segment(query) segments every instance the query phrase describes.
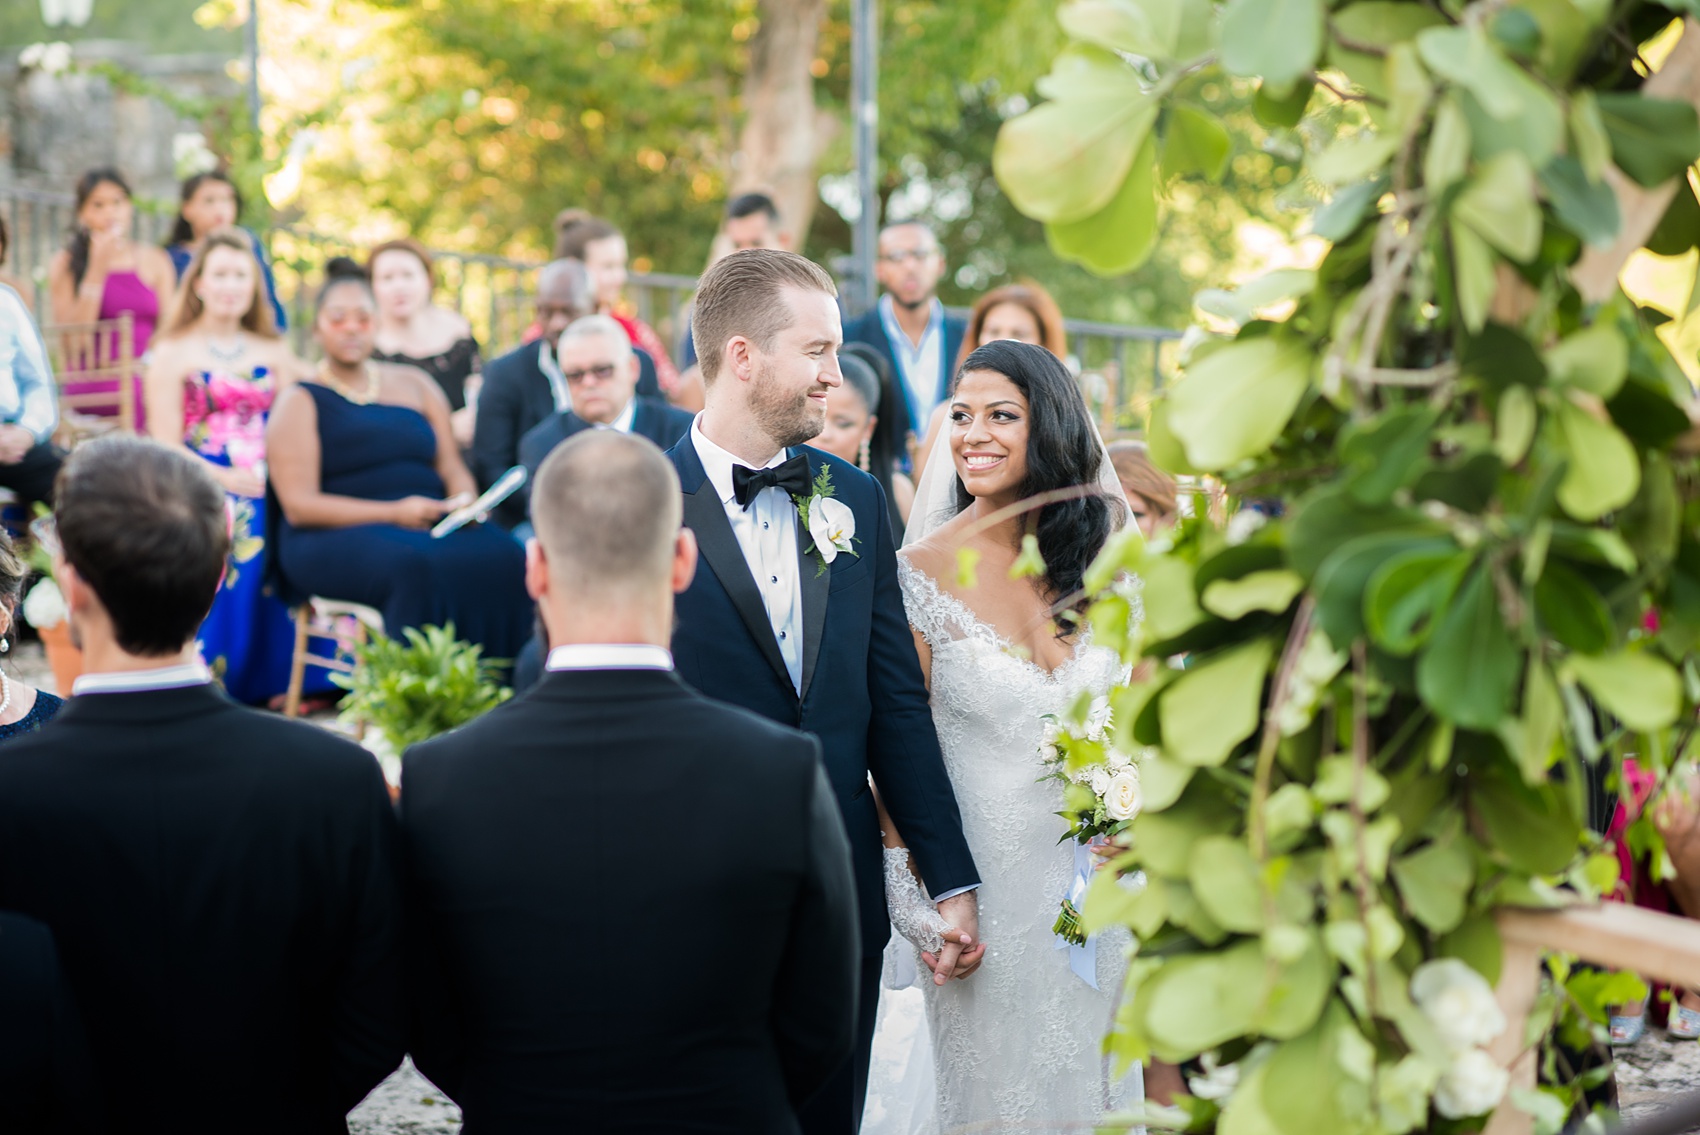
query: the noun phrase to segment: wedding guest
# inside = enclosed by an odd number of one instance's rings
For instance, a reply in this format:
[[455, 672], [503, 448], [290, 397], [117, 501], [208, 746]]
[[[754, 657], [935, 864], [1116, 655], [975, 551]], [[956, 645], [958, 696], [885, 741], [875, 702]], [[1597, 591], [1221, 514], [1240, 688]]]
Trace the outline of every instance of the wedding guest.
[[[983, 294], [973, 306], [954, 366], [958, 371], [972, 351], [991, 342], [1010, 340], [1042, 346], [1058, 358], [1066, 360], [1067, 349], [1066, 330], [1060, 309], [1048, 292], [1035, 283], [1028, 282], [1002, 286]], [[917, 480], [922, 475], [927, 458], [933, 451], [945, 417], [945, 406], [942, 402], [933, 412], [916, 452], [914, 470]]]
[[[790, 249], [793, 235], [783, 226], [778, 206], [767, 193], [747, 192], [733, 197], [727, 202], [721, 227], [712, 245], [707, 267], [729, 253], [750, 248]], [[687, 311], [680, 341], [681, 382], [673, 397], [674, 403], [694, 413], [702, 409], [704, 397], [702, 378], [691, 330], [691, 319]]]
[[37, 920], [0, 911], [0, 1100], [4, 1100], [8, 1135], [86, 1135], [100, 1129], [94, 1104], [96, 1090], [89, 1065], [86, 1037], [72, 990], [66, 982], [51, 932]]
[[[227, 227], [206, 233], [183, 278], [175, 307], [159, 332], [145, 381], [149, 435], [167, 446], [180, 446], [201, 461], [226, 494], [231, 517], [232, 547], [229, 567], [198, 637], [204, 657], [235, 701], [264, 705], [288, 689], [295, 630], [286, 604], [266, 586], [263, 569], [267, 536], [265, 503], [266, 464], [265, 427], [273, 401], [312, 370], [296, 357], [274, 328], [251, 238], [243, 229]], [[333, 689], [326, 672], [315, 668], [310, 681], [316, 694]]]
[[811, 444], [815, 447], [847, 461], [872, 474], [884, 490], [895, 539], [900, 542], [914, 497], [914, 485], [896, 465], [897, 446], [906, 432], [902, 426], [891, 426], [893, 419], [901, 423], [904, 411], [901, 396], [892, 385], [882, 384], [877, 368], [884, 360], [860, 344], [851, 344], [840, 350], [838, 360], [844, 383], [826, 392], [826, 426]]
[[[241, 194], [227, 173], [215, 170], [195, 174], [184, 180], [180, 192], [180, 207], [165, 247], [180, 282], [208, 234], [237, 224], [242, 208]], [[263, 286], [265, 299], [272, 312], [275, 329], [280, 333], [287, 331], [287, 315], [277, 296], [274, 277], [263, 244], [252, 230], [244, 227], [242, 231], [249, 237]]]
[[25, 281], [3, 270], [8, 260], [11, 243], [10, 231], [3, 216], [0, 216], [0, 285], [12, 289], [26, 308], [33, 316], [34, 306], [31, 288]]
[[435, 379], [449, 403], [453, 436], [462, 448], [472, 445], [482, 360], [469, 323], [457, 312], [434, 303], [435, 276], [431, 256], [421, 243], [406, 237], [378, 244], [368, 258], [366, 268], [379, 309], [374, 358], [381, 362], [395, 363], [420, 369]]
[[[145, 355], [165, 299], [172, 295], [177, 276], [164, 250], [134, 241], [130, 235], [134, 214], [131, 190], [122, 175], [113, 168], [98, 168], [85, 173], [76, 184], [75, 221], [70, 243], [50, 260], [48, 273], [51, 322], [58, 324], [111, 321], [128, 312], [133, 318], [132, 356], [139, 361]], [[77, 380], [66, 374], [66, 394], [115, 393], [119, 388], [118, 379]], [[96, 345], [96, 366], [110, 366], [116, 346], [104, 335]], [[140, 367], [133, 379], [137, 431], [144, 429]], [[114, 416], [118, 410], [101, 407], [86, 412]]]
[[237, 706], [217, 690], [197, 656], [195, 634], [214, 596], [229, 552], [224, 493], [200, 461], [147, 439], [108, 436], [81, 445], [65, 464], [55, 517], [36, 526], [51, 555], [85, 664], [68, 703], [49, 728], [9, 743], [0, 764], [0, 904], [50, 928], [88, 1030], [98, 1104], [130, 1135], [223, 1135], [237, 1125], [247, 1135], [346, 1135], [346, 1112], [400, 1063], [405, 1047], [395, 820], [381, 770], [368, 753], [331, 732]]
[[670, 399], [679, 385], [680, 375], [658, 334], [646, 323], [625, 309], [623, 292], [628, 280], [628, 250], [625, 237], [613, 224], [581, 209], [567, 209], [557, 215], [555, 257], [577, 259], [584, 264], [592, 282], [599, 313], [611, 315], [621, 323], [634, 346], [648, 354], [654, 360], [661, 394]]
[[471, 502], [476, 488], [450, 432], [448, 401], [433, 379], [413, 367], [372, 362], [376, 302], [367, 278], [352, 261], [333, 259], [317, 301], [315, 335], [325, 355], [314, 378], [281, 392], [266, 430], [271, 493], [280, 514], [274, 514], [273, 566], [287, 599], [314, 595], [364, 604], [381, 610], [388, 635], [399, 637], [405, 627], [454, 625], [458, 638], [482, 645], [492, 658], [512, 659], [531, 633], [532, 607], [523, 584], [523, 549], [500, 529], [471, 523], [438, 540], [429, 531], [455, 505]]
[[[40, 729], [53, 719], [63, 705], [63, 698], [35, 688], [15, 677], [10, 677], [0, 668], [0, 744]], [[24, 584], [29, 573], [29, 566], [17, 553], [9, 534], [0, 528], [0, 657], [9, 654], [16, 639], [15, 631]]]
[[1143, 441], [1125, 440], [1116, 442], [1109, 446], [1110, 457], [1127, 499], [1133, 518], [1147, 539], [1174, 524], [1178, 510], [1178, 492], [1175, 480], [1151, 463], [1147, 445]]
[[[855, 892], [846, 838], [815, 738], [697, 694], [675, 675], [669, 644], [675, 594], [690, 586], [697, 544], [681, 526], [680, 484], [665, 456], [645, 439], [587, 430], [558, 447], [542, 464], [533, 498], [538, 536], [527, 550], [527, 577], [553, 646], [542, 685], [461, 729], [410, 749], [404, 757], [401, 802], [416, 1028], [411, 1048], [420, 1069], [461, 1105], [467, 1128], [493, 1135], [550, 1131], [796, 1135], [797, 1113], [848, 1056], [855, 1034], [859, 949]], [[641, 813], [665, 818], [668, 844], [690, 850], [687, 875], [633, 868], [633, 845], [608, 825], [641, 799]]]
[[885, 291], [874, 308], [843, 326], [844, 341], [866, 343], [885, 355], [893, 373], [901, 379], [910, 423], [917, 427], [931, 419], [935, 407], [945, 400], [967, 326], [961, 318], [947, 315], [936, 293], [946, 270], [944, 256], [934, 232], [921, 221], [911, 220], [887, 224], [878, 235], [876, 277]]
[[55, 381], [46, 348], [21, 294], [0, 283], [0, 485], [16, 493], [26, 505], [52, 501], [53, 484], [63, 458], [50, 440], [58, 422]]

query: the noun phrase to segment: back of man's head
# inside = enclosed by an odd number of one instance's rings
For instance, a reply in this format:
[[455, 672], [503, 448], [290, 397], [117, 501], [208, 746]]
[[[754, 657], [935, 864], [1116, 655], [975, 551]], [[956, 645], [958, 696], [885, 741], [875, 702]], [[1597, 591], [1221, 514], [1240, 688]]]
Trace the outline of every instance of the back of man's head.
[[551, 585], [576, 598], [642, 598], [669, 593], [676, 543], [681, 524], [681, 490], [676, 471], [659, 448], [643, 437], [610, 430], [588, 430], [575, 435], [549, 453], [536, 475], [531, 502], [534, 531], [548, 564]]
[[205, 618], [222, 579], [230, 543], [224, 493], [200, 462], [180, 451], [137, 437], [107, 437], [86, 443], [74, 451], [61, 470], [56, 491], [55, 523], [64, 558], [95, 594], [110, 619], [118, 646], [128, 654], [163, 657], [183, 650]]
[[719, 374], [727, 342], [740, 335], [766, 350], [787, 326], [792, 315], [784, 294], [786, 288], [820, 292], [836, 298], [837, 288], [830, 275], [817, 264], [797, 254], [776, 249], [752, 248], [733, 252], [715, 263], [700, 279], [692, 319], [692, 334], [705, 384], [712, 384]]

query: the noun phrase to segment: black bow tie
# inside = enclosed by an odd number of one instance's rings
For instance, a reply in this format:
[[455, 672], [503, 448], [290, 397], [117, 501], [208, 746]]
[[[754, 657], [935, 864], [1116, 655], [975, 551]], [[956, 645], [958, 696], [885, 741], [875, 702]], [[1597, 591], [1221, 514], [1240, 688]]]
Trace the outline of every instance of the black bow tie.
[[791, 458], [777, 466], [758, 470], [734, 463], [732, 472], [735, 501], [746, 510], [759, 492], [768, 487], [778, 487], [792, 497], [807, 496], [812, 488], [812, 480], [807, 456], [799, 455]]

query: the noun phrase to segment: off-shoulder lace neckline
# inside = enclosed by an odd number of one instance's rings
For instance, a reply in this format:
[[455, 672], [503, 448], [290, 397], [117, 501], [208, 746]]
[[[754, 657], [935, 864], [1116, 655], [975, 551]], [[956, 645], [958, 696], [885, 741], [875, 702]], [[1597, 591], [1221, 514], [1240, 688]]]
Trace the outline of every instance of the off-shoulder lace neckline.
[[972, 636], [992, 646], [1011, 659], [1027, 667], [1047, 682], [1056, 682], [1061, 674], [1084, 657], [1091, 644], [1090, 626], [1082, 628], [1074, 644], [1072, 653], [1055, 667], [1048, 669], [1031, 658], [1027, 652], [1001, 633], [991, 624], [979, 618], [963, 600], [942, 588], [932, 576], [899, 553], [898, 558], [900, 581], [915, 591], [922, 606], [941, 610], [946, 618], [967, 630], [978, 632]]

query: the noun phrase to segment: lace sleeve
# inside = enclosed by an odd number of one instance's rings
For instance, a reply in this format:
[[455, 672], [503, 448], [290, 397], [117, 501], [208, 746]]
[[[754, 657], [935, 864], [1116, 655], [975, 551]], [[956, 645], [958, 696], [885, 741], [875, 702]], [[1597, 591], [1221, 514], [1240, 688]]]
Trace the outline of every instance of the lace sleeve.
[[948, 643], [967, 637], [974, 623], [960, 601], [942, 590], [933, 579], [900, 553], [897, 558], [899, 578], [907, 619], [933, 650]]

